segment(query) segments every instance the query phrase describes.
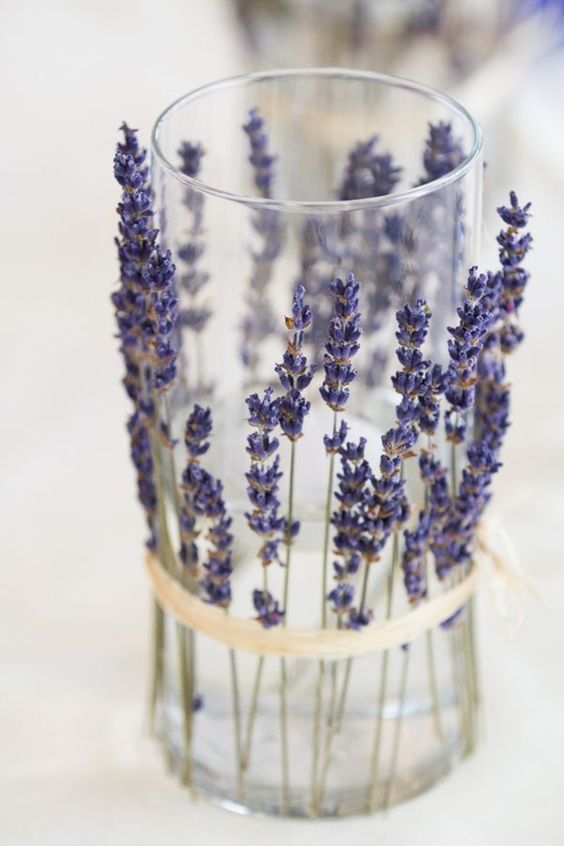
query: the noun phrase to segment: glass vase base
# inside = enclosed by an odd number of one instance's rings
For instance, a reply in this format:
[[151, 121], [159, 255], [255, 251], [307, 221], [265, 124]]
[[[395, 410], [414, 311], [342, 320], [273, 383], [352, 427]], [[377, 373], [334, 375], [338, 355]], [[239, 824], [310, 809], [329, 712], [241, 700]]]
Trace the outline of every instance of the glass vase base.
[[[251, 759], [247, 768], [239, 774], [237, 769], [226, 770], [223, 743], [233, 744], [232, 715], [227, 711], [222, 715], [215, 711], [197, 718], [201, 724], [194, 743], [193, 793], [229, 811], [244, 815], [299, 818], [340, 818], [381, 812], [423, 793], [445, 777], [474, 747], [456, 724], [460, 712], [453, 704], [449, 707], [442, 706], [442, 735], [438, 735], [435, 715], [431, 707], [416, 711], [408, 701], [399, 719], [397, 703], [386, 704], [381, 722], [374, 711], [350, 712], [338, 732], [330, 733], [325, 723], [315, 781], [312, 777], [312, 713], [293, 714], [287, 753], [289, 764], [286, 788], [281, 763], [280, 735], [275, 708], [258, 711]], [[167, 752], [170, 770], [180, 777], [183, 770], [183, 747], [180, 729], [180, 713], [169, 714]], [[374, 740], [379, 729], [380, 734], [378, 762], [374, 764]]]

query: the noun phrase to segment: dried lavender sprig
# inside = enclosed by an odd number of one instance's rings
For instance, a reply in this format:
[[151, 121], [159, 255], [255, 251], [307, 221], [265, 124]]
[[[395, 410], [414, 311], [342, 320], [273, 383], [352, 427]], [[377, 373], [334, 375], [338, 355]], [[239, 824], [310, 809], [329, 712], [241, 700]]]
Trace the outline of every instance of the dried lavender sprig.
[[[119, 145], [114, 161], [114, 174], [122, 189], [122, 199], [118, 206], [120, 237], [117, 242], [120, 267], [120, 287], [113, 298], [126, 368], [125, 388], [146, 423], [145, 444], [152, 441], [152, 453], [157, 454], [158, 442], [150, 433], [149, 426], [161, 435], [163, 443], [171, 449], [174, 443], [170, 436], [168, 419], [156, 425], [158, 409], [154, 400], [154, 392], [162, 394], [170, 388], [176, 376], [176, 351], [171, 341], [175, 328], [177, 305], [174, 277], [174, 269], [169, 254], [163, 252], [157, 242], [145, 151], [140, 147], [136, 132], [123, 124], [124, 143]], [[180, 664], [180, 684], [184, 714], [184, 752], [183, 781], [191, 784], [191, 726], [195, 699], [193, 693], [193, 633], [189, 634], [189, 649], [186, 639], [186, 630], [178, 626], [178, 641]], [[155, 622], [153, 680], [151, 700], [151, 715], [153, 719], [158, 696], [162, 691], [165, 630], [163, 611], [155, 603]], [[173, 555], [164, 506], [164, 489], [159, 472], [155, 479], [159, 512], [159, 556], [169, 569], [173, 569]]]
[[396, 424], [385, 433], [382, 439], [384, 450], [380, 463], [380, 477], [372, 480], [373, 491], [369, 505], [369, 512], [373, 560], [378, 560], [389, 538], [407, 519], [409, 511], [405, 494], [402, 469], [404, 460], [411, 455], [418, 437], [420, 420], [423, 415], [420, 407], [432, 394], [434, 381], [437, 377], [436, 371], [430, 369], [430, 362], [423, 357], [422, 348], [428, 333], [432, 313], [424, 299], [418, 299], [414, 305], [406, 304], [395, 314], [398, 326], [396, 333], [398, 346], [396, 354], [401, 367], [392, 377], [392, 385], [401, 398], [396, 407]]
[[331, 516], [331, 524], [335, 530], [334, 541], [334, 549], [337, 560], [333, 562], [334, 577], [338, 584], [329, 592], [327, 598], [332, 604], [332, 610], [337, 615], [338, 627], [351, 627], [347, 619], [353, 611], [355, 589], [350, 579], [359, 572], [361, 565], [362, 538], [364, 513], [363, 508], [367, 493], [367, 485], [372, 475], [370, 466], [364, 455], [366, 439], [362, 437], [357, 443], [349, 442], [339, 450], [341, 461], [341, 472], [337, 474], [338, 485], [335, 495], [338, 501], [338, 508]]
[[[181, 263], [181, 272], [178, 279], [180, 289], [185, 292], [188, 304], [179, 311], [179, 328], [190, 330], [196, 337], [194, 341], [198, 348], [201, 360], [201, 335], [211, 316], [210, 308], [200, 301], [200, 294], [209, 280], [209, 274], [201, 268], [201, 259], [205, 252], [204, 231], [204, 213], [205, 199], [203, 194], [191, 188], [187, 188], [184, 193], [183, 204], [187, 211], [188, 223], [184, 239], [177, 249], [178, 259]], [[181, 162], [179, 169], [188, 177], [195, 178], [199, 175], [205, 151], [201, 144], [183, 141], [177, 152]], [[184, 378], [189, 363], [186, 359], [186, 350], [182, 349], [183, 361], [181, 372]], [[199, 378], [197, 388], [201, 387], [202, 371], [202, 363], [200, 359], [198, 371]]]
[[269, 145], [269, 139], [264, 120], [256, 107], [249, 110], [248, 121], [243, 128], [249, 139], [251, 150], [249, 161], [253, 168], [255, 186], [263, 197], [271, 197], [274, 180], [274, 164], [277, 157], [270, 152]]
[[448, 343], [450, 362], [448, 370], [448, 383], [445, 395], [448, 405], [445, 417], [445, 426], [448, 441], [455, 446], [463, 442], [466, 437], [468, 413], [474, 405], [477, 379], [478, 358], [483, 347], [488, 330], [494, 317], [488, 306], [488, 278], [483, 274], [478, 275], [476, 267], [472, 267], [469, 272], [463, 303], [457, 310], [459, 321], [456, 326], [447, 328], [452, 337]]
[[[376, 338], [384, 323], [386, 314], [395, 297], [397, 280], [402, 274], [400, 267], [401, 263], [397, 248], [398, 240], [393, 240], [393, 222], [401, 219], [398, 214], [385, 217], [377, 210], [368, 209], [344, 214], [342, 243], [340, 249], [341, 263], [345, 268], [350, 266], [363, 280], [364, 302], [363, 307], [365, 332]], [[392, 193], [400, 180], [403, 168], [397, 166], [389, 153], [377, 153], [378, 136], [373, 136], [366, 141], [358, 143], [349, 153], [348, 162], [339, 191], [339, 200], [354, 200], [382, 196]], [[363, 368], [363, 377], [369, 386], [376, 384], [381, 376], [383, 351], [381, 346], [377, 344], [371, 351], [365, 350], [370, 356], [370, 363]]]
[[178, 301], [175, 282], [175, 269], [169, 249], [165, 253], [157, 243], [143, 271], [142, 282], [147, 304], [147, 318], [143, 327], [147, 341], [154, 379], [154, 387], [157, 392], [164, 393], [171, 388], [177, 378], [177, 351], [174, 341], [174, 336], [178, 312]]
[[130, 437], [130, 452], [132, 461], [137, 472], [137, 482], [138, 498], [144, 510], [150, 533], [147, 543], [147, 547], [152, 550], [156, 549], [158, 543], [156, 517], [158, 506], [158, 495], [154, 475], [154, 467], [151, 449], [151, 442], [148, 425], [144, 415], [137, 409], [130, 416], [127, 423], [127, 427]]
[[339, 199], [345, 201], [381, 196], [391, 193], [401, 178], [402, 168], [395, 165], [390, 153], [376, 153], [375, 149], [379, 140], [377, 134], [362, 142], [358, 142], [348, 155], [348, 161], [339, 191]]
[[143, 329], [146, 318], [146, 301], [143, 290], [143, 270], [153, 251], [157, 233], [153, 225], [154, 215], [151, 202], [147, 167], [145, 163], [146, 151], [139, 146], [136, 131], [131, 129], [124, 123], [121, 128], [124, 134], [124, 143], [119, 143], [114, 159], [114, 175], [123, 192], [117, 208], [119, 219], [119, 236], [116, 240], [120, 270], [120, 286], [112, 295], [120, 341], [120, 348], [125, 364], [124, 386], [131, 400], [136, 404], [147, 401], [150, 395], [151, 374], [147, 360], [147, 342]]
[[504, 320], [499, 332], [499, 339], [502, 352], [509, 354], [519, 346], [523, 339], [523, 334], [517, 322], [519, 311], [530, 275], [526, 269], [522, 267], [522, 263], [531, 247], [533, 238], [530, 233], [520, 234], [520, 230], [526, 226], [530, 217], [530, 202], [520, 207], [516, 192], [510, 191], [510, 206], [500, 206], [497, 211], [502, 220], [508, 225], [507, 229], [499, 233], [497, 240], [500, 246], [499, 256], [502, 267], [499, 278], [502, 289], [500, 305], [500, 317]]
[[321, 397], [334, 412], [340, 412], [344, 410], [350, 395], [349, 386], [358, 375], [351, 362], [360, 348], [359, 340], [361, 336], [359, 302], [360, 285], [352, 272], [345, 281], [337, 277], [329, 286], [334, 298], [334, 315], [330, 324], [323, 365], [325, 373], [324, 381], [320, 389]]
[[247, 493], [254, 510], [245, 514], [249, 528], [262, 540], [257, 554], [263, 570], [263, 601], [259, 602], [253, 595], [253, 603], [257, 612], [259, 622], [265, 627], [276, 625], [281, 621], [284, 611], [280, 612], [278, 604], [268, 591], [267, 568], [274, 562], [280, 563], [279, 548], [287, 528], [286, 520], [278, 514], [280, 501], [278, 497], [279, 487], [282, 472], [279, 468], [280, 461], [278, 455], [271, 461], [279, 447], [279, 439], [271, 433], [280, 425], [280, 399], [273, 397], [273, 388], [267, 387], [262, 398], [257, 394], [250, 395], [246, 401], [249, 413], [248, 423], [254, 430], [247, 438], [247, 452], [251, 458], [251, 465], [246, 477], [248, 484]]
[[[242, 333], [241, 354], [244, 365], [251, 371], [251, 382], [255, 378], [258, 365], [260, 344], [276, 330], [276, 322], [268, 296], [268, 287], [271, 280], [275, 262], [283, 247], [284, 237], [284, 228], [282, 218], [276, 211], [266, 209], [257, 211], [253, 218], [253, 227], [258, 235], [259, 247], [251, 251], [252, 267], [248, 290], [245, 297], [247, 313], [242, 322]], [[253, 168], [255, 185], [261, 196], [265, 198], [271, 197], [275, 177], [274, 168], [276, 157], [270, 152], [268, 135], [266, 131], [265, 123], [257, 108], [250, 110], [248, 122], [242, 127], [250, 139], [251, 153], [249, 160]]]
[[[360, 285], [352, 272], [345, 281], [337, 277], [329, 286], [333, 299], [333, 315], [329, 327], [323, 364], [325, 376], [320, 392], [322, 398], [333, 412], [333, 429], [331, 435], [324, 435], [324, 444], [329, 460], [329, 471], [326, 502], [321, 591], [321, 618], [323, 628], [327, 625], [328, 572], [335, 457], [344, 444], [348, 426], [343, 420], [338, 428], [338, 414], [343, 411], [350, 396], [349, 386], [358, 374], [352, 366], [352, 359], [359, 352], [361, 334], [359, 305]], [[319, 661], [314, 728], [311, 786], [311, 797], [312, 813], [317, 814], [321, 799], [318, 788], [318, 772], [320, 749], [321, 721], [323, 702], [323, 680], [325, 672], [325, 662]], [[324, 787], [321, 781], [321, 794]]]
[[[193, 591], [199, 583], [204, 601], [228, 611], [232, 599], [231, 578], [233, 570], [232, 549], [233, 536], [231, 532], [232, 519], [228, 513], [223, 494], [223, 484], [200, 465], [200, 460], [209, 450], [213, 424], [210, 408], [205, 408], [195, 404], [186, 422], [184, 439], [188, 457], [187, 464], [182, 477], [182, 504], [180, 510], [181, 544], [180, 558], [187, 569]], [[237, 765], [239, 794], [242, 795], [242, 754], [239, 688], [235, 653], [230, 649], [230, 662], [235, 730], [235, 750]], [[208, 542], [207, 556], [201, 571], [199, 564], [200, 557], [197, 541], [203, 530], [202, 523], [207, 523], [206, 538]], [[188, 656], [189, 675], [188, 685], [193, 696], [194, 667], [193, 648]], [[190, 720], [188, 727], [188, 747], [191, 748], [191, 737], [192, 729]]]
[[330, 458], [328, 488], [326, 508], [322, 579], [322, 626], [326, 625], [326, 605], [330, 527], [332, 503], [335, 452], [337, 452], [340, 434], [343, 430], [343, 424], [338, 431], [337, 424], [337, 415], [344, 410], [350, 395], [349, 387], [356, 377], [358, 372], [352, 367], [352, 360], [359, 350], [361, 336], [359, 302], [360, 285], [352, 272], [345, 281], [337, 277], [329, 286], [334, 298], [334, 314], [330, 323], [323, 364], [325, 375], [320, 391], [321, 397], [333, 411], [333, 433], [324, 437], [326, 451]]
[[182, 499], [180, 510], [180, 533], [181, 545], [179, 555], [181, 561], [185, 567], [189, 579], [196, 583], [199, 577], [199, 552], [197, 540], [200, 533], [197, 527], [198, 517], [205, 514], [204, 506], [208, 497], [211, 478], [200, 465], [199, 460], [208, 450], [210, 445], [209, 440], [212, 430], [211, 410], [195, 405], [186, 422], [184, 437], [188, 458], [182, 477], [181, 489]]
[[476, 527], [490, 498], [489, 488], [492, 476], [500, 467], [498, 457], [509, 422], [510, 393], [506, 380], [503, 356], [515, 349], [515, 343], [505, 344], [507, 326], [512, 326], [515, 314], [522, 302], [524, 288], [528, 279], [528, 272], [520, 266], [532, 242], [530, 234], [517, 238], [517, 229], [526, 226], [529, 216], [530, 203], [521, 208], [514, 192], [510, 192], [510, 207], [499, 207], [498, 212], [503, 221], [509, 224], [509, 229], [498, 236], [502, 271], [495, 276], [488, 277], [482, 295], [482, 303], [489, 313], [486, 336], [480, 349], [480, 355], [475, 369], [480, 378], [479, 425], [479, 439], [467, 449], [467, 460], [459, 490], [452, 503], [442, 535], [437, 543], [439, 575], [446, 576], [456, 564], [464, 568], [470, 564]]
[[303, 354], [304, 334], [312, 325], [312, 314], [310, 306], [304, 303], [305, 287], [299, 284], [294, 293], [291, 315], [285, 319], [286, 327], [290, 332], [282, 362], [276, 365], [275, 369], [282, 387], [286, 392], [280, 403], [280, 428], [293, 444], [301, 437], [305, 418], [310, 409], [310, 402], [303, 397], [303, 392], [310, 384], [317, 368], [308, 364], [307, 357]]
[[455, 169], [463, 160], [465, 155], [461, 139], [455, 137], [453, 128], [450, 122], [441, 121], [437, 124], [429, 123], [429, 135], [427, 139], [423, 156], [425, 175], [421, 179], [419, 184], [425, 184], [441, 177]]
[[[399, 529], [409, 518], [409, 506], [404, 490], [403, 463], [410, 456], [418, 438], [421, 418], [425, 416], [422, 405], [428, 396], [433, 378], [430, 362], [423, 357], [422, 348], [429, 331], [431, 311], [424, 299], [418, 299], [414, 305], [406, 304], [396, 313], [398, 346], [396, 354], [402, 367], [392, 378], [392, 384], [401, 397], [396, 407], [396, 424], [382, 438], [384, 450], [380, 463], [380, 477], [373, 480], [374, 498], [371, 511], [375, 516], [374, 535], [375, 553], [377, 561], [389, 538], [393, 537], [392, 558], [387, 586], [386, 619], [391, 617], [396, 571], [400, 566], [399, 543]], [[375, 806], [379, 774], [384, 705], [387, 696], [389, 651], [383, 654], [377, 713], [371, 759], [371, 779], [367, 797], [367, 811], [372, 811]], [[396, 748], [399, 744], [400, 715], [394, 738], [394, 751], [388, 783], [388, 796], [395, 776]], [[409, 655], [409, 650], [405, 650], [403, 658], [402, 680], [400, 698], [402, 712]]]
[[[380, 558], [388, 540], [408, 518], [409, 508], [404, 490], [403, 461], [409, 456], [418, 436], [416, 424], [419, 413], [417, 401], [427, 390], [427, 373], [430, 363], [424, 359], [421, 350], [429, 329], [430, 311], [424, 300], [418, 300], [413, 306], [407, 304], [395, 314], [398, 325], [396, 336], [398, 342], [397, 357], [402, 366], [392, 378], [392, 384], [401, 397], [396, 409], [396, 424], [381, 438], [384, 449], [380, 462], [380, 477], [373, 476], [369, 466], [356, 468], [356, 472], [348, 474], [353, 484], [346, 491], [345, 502], [349, 501], [358, 506], [360, 513], [356, 519], [345, 513], [341, 522], [345, 526], [344, 544], [358, 554], [363, 564], [363, 579], [361, 593], [357, 606], [348, 610], [348, 627], [359, 631], [371, 622], [373, 612], [366, 605], [370, 568]], [[332, 738], [341, 722], [345, 708], [352, 665], [352, 658], [346, 662], [345, 673], [336, 719], [334, 713], [327, 745], [325, 765], [321, 779], [320, 802], [322, 797], [329, 763], [329, 754]], [[381, 717], [386, 690], [387, 668], [387, 653], [385, 653], [378, 715], [372, 760], [373, 785], [377, 779], [382, 724]], [[388, 584], [387, 612], [391, 614], [391, 592], [393, 588], [393, 574], [398, 564], [396, 540], [391, 574]], [[357, 454], [364, 445], [360, 443], [357, 448], [351, 445], [352, 454]], [[340, 591], [348, 599], [349, 591]], [[372, 801], [372, 788], [369, 792], [369, 802]]]
[[[292, 545], [301, 525], [293, 519], [296, 445], [302, 435], [304, 420], [310, 409], [310, 403], [304, 396], [303, 392], [310, 384], [316, 369], [315, 366], [310, 366], [303, 352], [304, 334], [312, 325], [312, 314], [310, 306], [305, 303], [305, 287], [299, 284], [294, 292], [291, 315], [284, 318], [289, 333], [282, 363], [276, 365], [275, 370], [278, 375], [282, 388], [286, 391], [280, 402], [280, 428], [290, 441], [290, 458], [288, 508], [285, 537], [286, 553], [283, 592], [283, 605], [284, 617], [281, 624], [286, 625], [288, 617], [289, 581]], [[280, 704], [281, 737], [283, 776], [283, 804], [286, 808], [289, 803], [289, 783], [288, 736], [286, 691], [287, 670], [285, 658], [281, 658]]]

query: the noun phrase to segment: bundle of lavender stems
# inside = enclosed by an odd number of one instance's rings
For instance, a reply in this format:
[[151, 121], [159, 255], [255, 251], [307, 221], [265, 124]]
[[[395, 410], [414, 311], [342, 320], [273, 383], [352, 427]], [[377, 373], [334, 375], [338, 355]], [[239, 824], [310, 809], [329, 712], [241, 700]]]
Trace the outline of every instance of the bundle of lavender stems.
[[[249, 598], [258, 627], [287, 626], [293, 558], [301, 527], [295, 504], [296, 458], [308, 443], [308, 416], [315, 401], [329, 408], [333, 425], [322, 438], [327, 459], [321, 579], [315, 603], [320, 609], [322, 627], [362, 631], [374, 621], [370, 587], [385, 550], [391, 549], [391, 567], [387, 583], [386, 616], [391, 617], [395, 584], [401, 579], [411, 608], [429, 599], [430, 568], [445, 589], [463, 579], [473, 567], [480, 521], [489, 502], [510, 413], [510, 388], [506, 374], [507, 359], [524, 340], [518, 319], [529, 274], [522, 264], [533, 240], [526, 229], [531, 210], [511, 192], [508, 204], [497, 209], [504, 226], [498, 236], [500, 267], [486, 274], [470, 267], [454, 324], [448, 328], [447, 367], [432, 361], [425, 351], [434, 316], [414, 284], [410, 302], [395, 303], [385, 279], [394, 275], [394, 242], [406, 243], [405, 222], [398, 213], [384, 219], [388, 246], [375, 263], [370, 226], [383, 226], [366, 212], [360, 240], [356, 224], [345, 225], [338, 241], [322, 256], [311, 237], [314, 219], [304, 225], [301, 268], [283, 323], [288, 337], [272, 367], [273, 383], [246, 398], [247, 423], [246, 526], [255, 543], [259, 577]], [[123, 383], [132, 408], [127, 424], [138, 493], [148, 527], [147, 546], [187, 591], [229, 614], [233, 596], [233, 520], [221, 480], [210, 473], [208, 459], [214, 428], [214, 409], [193, 402], [185, 423], [183, 467], [175, 467], [182, 446], [172, 436], [171, 399], [177, 390], [189, 401], [190, 393], [180, 375], [190, 363], [211, 314], [206, 302], [204, 205], [198, 191], [186, 189], [185, 204], [190, 225], [175, 258], [161, 246], [146, 158], [135, 131], [124, 124], [114, 161], [114, 175], [120, 186], [118, 250], [120, 282], [112, 297], [125, 372]], [[366, 342], [374, 370], [382, 353], [373, 343], [383, 311], [395, 306], [397, 370], [390, 380], [397, 397], [394, 424], [382, 435], [380, 461], [375, 467], [367, 459], [367, 438], [350, 439], [347, 405], [360, 380], [354, 361]], [[253, 225], [261, 246], [253, 251], [240, 351], [251, 384], [255, 379], [263, 340], [278, 331], [268, 295], [274, 264], [283, 250], [285, 236], [278, 218], [267, 210], [254, 211]], [[318, 662], [312, 730], [311, 812], [317, 815], [322, 807], [333, 739], [339, 733], [346, 708], [353, 659], [340, 666]], [[345, 164], [338, 198], [347, 201], [391, 193], [402, 171], [372, 138], [355, 146]], [[205, 706], [205, 692], [198, 689], [195, 661], [195, 632], [177, 623], [176, 633], [183, 726], [182, 782], [193, 786], [193, 738], [198, 711]], [[239, 796], [244, 795], [265, 658], [258, 658], [247, 714], [242, 709], [236, 652], [229, 651]], [[444, 176], [461, 162], [465, 155], [449, 124], [431, 125], [423, 156], [422, 184]], [[272, 197], [276, 162], [260, 112], [253, 108], [243, 128], [250, 142], [250, 164], [258, 194]], [[290, 795], [286, 658], [281, 658], [279, 694], [282, 807], [288, 811]], [[381, 670], [367, 811], [375, 809], [379, 779], [383, 706], [388, 695], [387, 652]], [[165, 618], [155, 601], [151, 712], [164, 697]], [[441, 624], [467, 652], [471, 691], [478, 698], [478, 683], [470, 631], [472, 603]], [[205, 152], [199, 144], [185, 142], [179, 151], [182, 172], [197, 179]], [[443, 731], [433, 660], [432, 632], [426, 633], [436, 733]], [[406, 464], [416, 465], [424, 492], [423, 502], [410, 503], [406, 489]], [[463, 714], [466, 743], [471, 749], [476, 729], [471, 702]], [[401, 690], [404, 695], [411, 647], [402, 648]], [[282, 567], [282, 593], [276, 596], [270, 574]], [[289, 461], [283, 465], [280, 447], [284, 437], [289, 441]], [[392, 754], [396, 761], [402, 723], [398, 719]], [[384, 804], [390, 801], [395, 765], [393, 759]], [[331, 275], [331, 251], [338, 256], [340, 273]], [[280, 485], [285, 474], [288, 497], [282, 502]], [[330, 699], [324, 701], [326, 675], [330, 673]], [[450, 459], [446, 465], [440, 441], [449, 445]], [[321, 302], [319, 324], [311, 303]], [[373, 284], [376, 265], [381, 275], [377, 288]], [[173, 532], [169, 525], [171, 512], [178, 523]]]

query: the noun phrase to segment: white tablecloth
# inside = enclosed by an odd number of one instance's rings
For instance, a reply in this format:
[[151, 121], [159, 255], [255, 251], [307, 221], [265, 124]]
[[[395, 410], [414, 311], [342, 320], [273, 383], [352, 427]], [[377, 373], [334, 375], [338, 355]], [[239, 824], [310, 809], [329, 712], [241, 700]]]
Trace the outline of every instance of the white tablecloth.
[[[483, 676], [486, 695], [486, 737], [477, 754], [432, 791], [380, 818], [338, 822], [286, 822], [237, 817], [201, 802], [194, 804], [164, 770], [158, 751], [143, 731], [149, 593], [141, 562], [142, 521], [134, 496], [123, 421], [126, 411], [108, 296], [117, 272], [112, 241], [117, 194], [110, 169], [117, 127], [124, 118], [148, 137], [152, 119], [171, 99], [207, 80], [240, 71], [243, 59], [228, 33], [228, 6], [218, 0], [29, 1], [3, 4], [0, 46], [3, 153], [0, 163], [2, 266], [2, 471], [0, 475], [4, 565], [0, 617], [0, 842], [9, 846], [130, 846], [275, 843], [446, 846], [519, 846], [533, 842], [548, 846], [564, 843], [564, 674], [562, 670], [562, 528], [564, 524], [562, 363], [564, 356], [563, 214], [561, 185], [544, 166], [532, 125], [527, 130], [518, 112], [507, 154], [513, 172], [507, 182], [535, 201], [533, 279], [525, 311], [528, 347], [514, 359], [515, 426], [508, 439], [505, 467], [498, 482], [497, 512], [514, 538], [522, 562], [551, 599], [547, 608], [525, 599], [526, 620], [516, 636], [506, 637], [485, 589], [481, 598]], [[487, 196], [487, 238], [495, 231], [492, 209], [502, 197]]]

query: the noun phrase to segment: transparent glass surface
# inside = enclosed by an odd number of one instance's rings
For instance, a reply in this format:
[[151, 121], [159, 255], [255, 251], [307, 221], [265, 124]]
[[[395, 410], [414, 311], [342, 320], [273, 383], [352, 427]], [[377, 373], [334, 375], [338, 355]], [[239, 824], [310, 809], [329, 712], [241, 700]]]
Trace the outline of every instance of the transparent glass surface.
[[[424, 296], [434, 313], [426, 353], [442, 365], [447, 359], [447, 327], [453, 320], [469, 267], [476, 261], [481, 213], [481, 144], [478, 128], [462, 107], [444, 96], [414, 84], [368, 73], [313, 70], [254, 75], [207, 86], [173, 104], [157, 121], [153, 138], [152, 180], [163, 242], [174, 254], [182, 313], [189, 315], [181, 332], [179, 381], [171, 396], [177, 484], [185, 461], [182, 440], [184, 422], [195, 402], [213, 409], [214, 435], [204, 466], [223, 482], [228, 508], [234, 519], [233, 615], [253, 618], [252, 589], [262, 586], [257, 538], [247, 526], [247, 395], [278, 383], [273, 366], [282, 360], [293, 291], [300, 282], [313, 309], [313, 327], [307, 337], [306, 354], [320, 366], [333, 303], [328, 283], [353, 271], [361, 283], [363, 339], [346, 414], [351, 438], [367, 437], [367, 458], [378, 467], [382, 435], [393, 423], [397, 398], [389, 378], [396, 369], [395, 310]], [[412, 796], [436, 781], [473, 746], [477, 692], [469, 612], [460, 625], [422, 636], [408, 649], [321, 665], [315, 660], [266, 659], [260, 669], [260, 691], [253, 710], [258, 658], [236, 654], [243, 746], [250, 740], [248, 761], [241, 774], [236, 749], [229, 650], [195, 634], [196, 691], [204, 699], [192, 722], [193, 778], [197, 791], [233, 809], [262, 813], [329, 816], [369, 812]], [[332, 413], [319, 397], [320, 372], [306, 393], [312, 407], [296, 449], [293, 514], [302, 524], [293, 552], [286, 625], [320, 627], [322, 566], [328, 472], [323, 436], [332, 430]], [[338, 200], [350, 150], [376, 134], [378, 152], [391, 153], [402, 174], [391, 194], [360, 199]], [[183, 739], [174, 626], [168, 621], [165, 706], [160, 713], [160, 728], [172, 767], [181, 765]], [[429, 123], [448, 122], [465, 153], [454, 170], [424, 185], [423, 156]], [[275, 159], [271, 198], [257, 192], [244, 125], [252, 108], [260, 109]], [[409, 609], [400, 575], [395, 574], [390, 593], [391, 543], [371, 576], [369, 597], [376, 621]], [[197, 177], [183, 174], [178, 152], [183, 142], [200, 143], [205, 151]], [[424, 493], [414, 462], [405, 464], [410, 502], [419, 503]], [[281, 744], [279, 696], [282, 670], [286, 674], [287, 723], [285, 744]], [[282, 596], [283, 570], [271, 567], [270, 591]], [[286, 472], [291, 448], [283, 437], [280, 462]], [[287, 471], [280, 485], [283, 507], [288, 499]], [[429, 596], [445, 588], [430, 576]], [[448, 467], [451, 457], [444, 444], [438, 446]], [[345, 702], [339, 705], [347, 676]]]

